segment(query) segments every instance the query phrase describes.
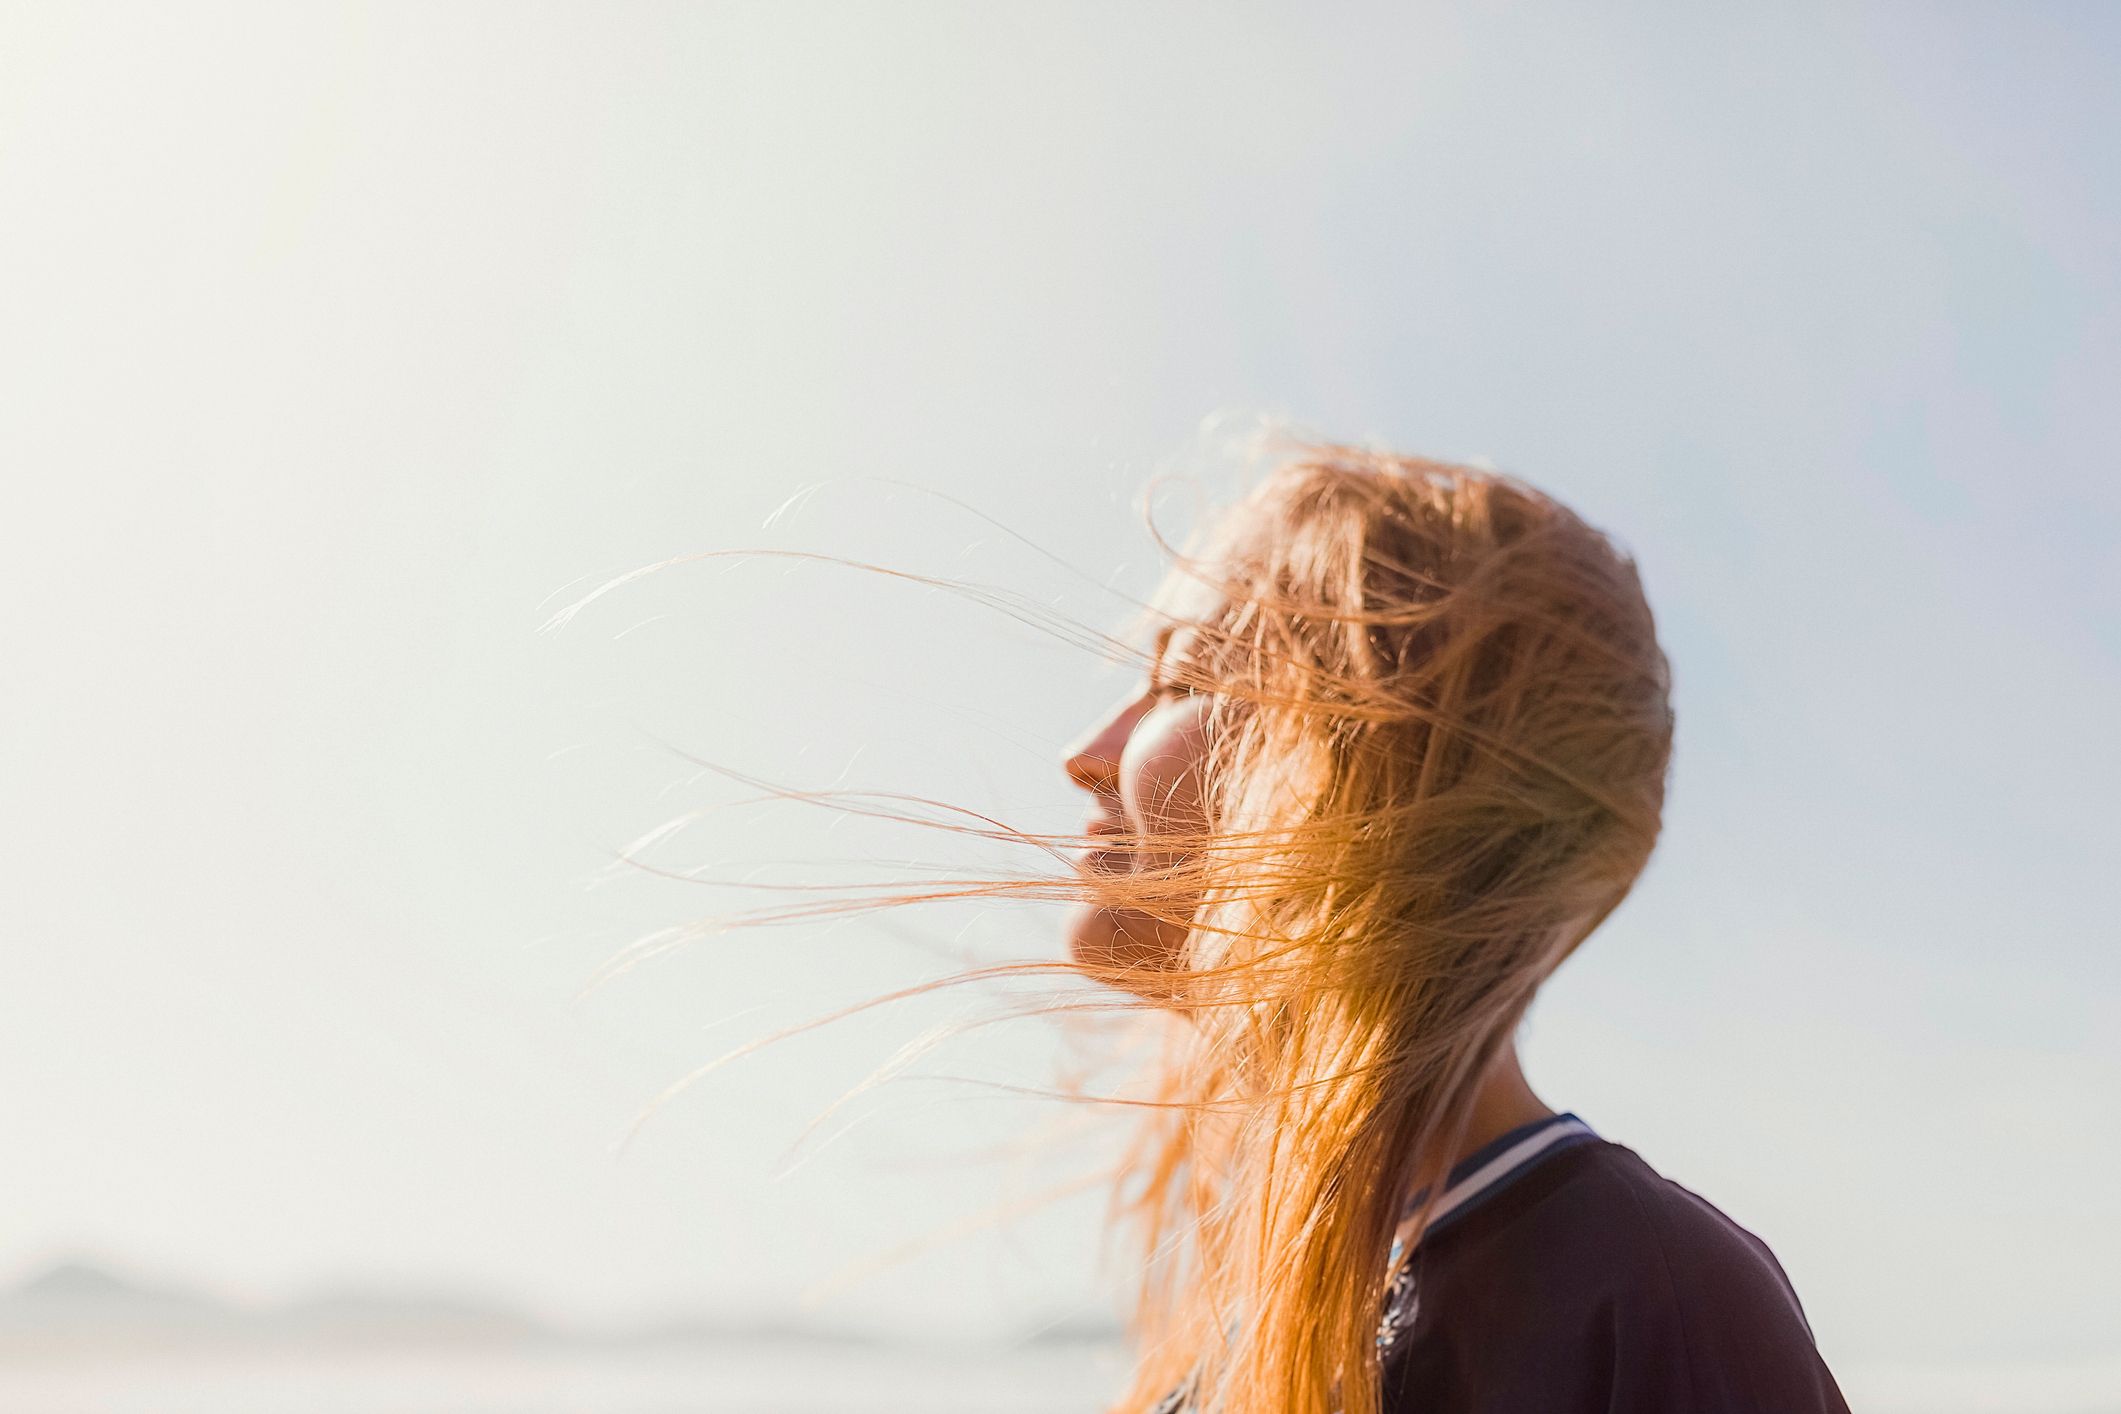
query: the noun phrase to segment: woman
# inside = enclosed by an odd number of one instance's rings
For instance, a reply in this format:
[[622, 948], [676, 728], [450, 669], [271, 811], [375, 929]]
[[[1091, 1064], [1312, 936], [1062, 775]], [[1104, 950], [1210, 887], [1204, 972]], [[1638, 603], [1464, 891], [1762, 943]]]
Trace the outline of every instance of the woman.
[[1181, 558], [1153, 608], [1159, 628], [1142, 688], [1066, 756], [1066, 773], [1093, 798], [1070, 941], [1073, 964], [1174, 1014], [1167, 1050], [1121, 1195], [1149, 1254], [1135, 1324], [1141, 1367], [1115, 1411], [1179, 1410], [1242, 1414], [1705, 1414], [1846, 1412], [1787, 1280], [1766, 1247], [1718, 1211], [1533, 1093], [1519, 1066], [1513, 1036], [1539, 986], [1626, 896], [1657, 840], [1672, 730], [1667, 665], [1632, 563], [1569, 510], [1519, 481], [1453, 465], [1331, 445], [1298, 448], [1220, 521], [1202, 555]]

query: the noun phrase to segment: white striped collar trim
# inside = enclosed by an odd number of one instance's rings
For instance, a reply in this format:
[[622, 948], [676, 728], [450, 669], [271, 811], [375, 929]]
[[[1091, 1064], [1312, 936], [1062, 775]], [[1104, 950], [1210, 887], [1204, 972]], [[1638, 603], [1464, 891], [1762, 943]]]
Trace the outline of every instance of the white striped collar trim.
[[[1598, 1139], [1591, 1127], [1573, 1113], [1562, 1113], [1510, 1131], [1485, 1145], [1454, 1168], [1447, 1186], [1429, 1220], [1427, 1231], [1431, 1234], [1478, 1199], [1490, 1195], [1556, 1149]], [[1422, 1195], [1417, 1194], [1406, 1210], [1410, 1218]]]

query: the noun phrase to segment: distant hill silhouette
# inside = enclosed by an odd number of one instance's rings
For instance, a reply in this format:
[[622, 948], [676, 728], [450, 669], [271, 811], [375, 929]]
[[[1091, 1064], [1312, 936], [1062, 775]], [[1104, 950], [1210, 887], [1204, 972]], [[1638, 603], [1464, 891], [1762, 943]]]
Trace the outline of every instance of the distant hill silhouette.
[[296, 1341], [339, 1344], [527, 1341], [550, 1337], [543, 1327], [516, 1311], [479, 1301], [418, 1294], [335, 1292], [270, 1307], [241, 1307], [189, 1288], [132, 1279], [100, 1264], [78, 1259], [59, 1263], [0, 1293], [0, 1352], [62, 1351], [109, 1345], [155, 1346]]
[[340, 1289], [270, 1306], [241, 1306], [189, 1288], [135, 1279], [96, 1262], [76, 1258], [55, 1264], [0, 1292], [0, 1356], [43, 1353], [61, 1355], [120, 1348], [281, 1344], [342, 1347], [529, 1344], [621, 1345], [807, 1343], [872, 1343], [868, 1337], [759, 1313], [732, 1321], [678, 1320], [616, 1332], [557, 1330], [499, 1302], [428, 1292]]

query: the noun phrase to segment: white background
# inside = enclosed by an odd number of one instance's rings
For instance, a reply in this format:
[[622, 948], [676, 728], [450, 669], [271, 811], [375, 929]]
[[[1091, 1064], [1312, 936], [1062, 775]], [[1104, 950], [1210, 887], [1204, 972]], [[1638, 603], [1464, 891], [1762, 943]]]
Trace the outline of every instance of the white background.
[[[1152, 475], [1198, 463], [1202, 420], [1279, 412], [1322, 432], [1499, 465], [1558, 492], [1638, 554], [1676, 668], [1681, 737], [1665, 842], [1636, 897], [1548, 988], [1526, 1036], [1533, 1085], [1758, 1231], [1784, 1260], [1836, 1370], [2061, 1368], [2116, 1356], [2121, 975], [2115, 964], [2121, 365], [2121, 24], [2101, 7], [529, 6], [13, 6], [0, 21], [0, 783], [2, 1274], [77, 1255], [256, 1302], [339, 1284], [459, 1289], [583, 1324], [800, 1311], [825, 1324], [972, 1337], [1109, 1312], [1126, 1262], [1098, 1271], [1095, 1193], [817, 1294], [820, 1282], [1094, 1162], [1107, 1138], [1069, 1132], [1031, 1158], [981, 1157], [1080, 1116], [991, 1086], [917, 1077], [867, 1092], [795, 1150], [807, 1120], [928, 1026], [992, 1009], [992, 993], [886, 1008], [763, 1051], [684, 1092], [615, 1153], [640, 1109], [687, 1070], [777, 1026], [974, 961], [1052, 954], [1052, 909], [958, 910], [716, 937], [582, 994], [601, 962], [638, 933], [754, 898], [602, 867], [634, 836], [734, 794], [679, 750], [792, 784], [909, 791], [1058, 830], [1076, 824], [1060, 747], [1127, 684], [1092, 654], [956, 596], [829, 565], [739, 559], [679, 566], [612, 592], [552, 634], [545, 618], [607, 578], [675, 554], [781, 545], [1001, 586], [1105, 629], [1157, 576], [1138, 501]], [[653, 856], [731, 880], [914, 876], [921, 867], [1039, 861], [783, 806], [715, 811]], [[965, 1037], [916, 1070], [1036, 1087], [1064, 1053], [1047, 1026], [1017, 1023]]]

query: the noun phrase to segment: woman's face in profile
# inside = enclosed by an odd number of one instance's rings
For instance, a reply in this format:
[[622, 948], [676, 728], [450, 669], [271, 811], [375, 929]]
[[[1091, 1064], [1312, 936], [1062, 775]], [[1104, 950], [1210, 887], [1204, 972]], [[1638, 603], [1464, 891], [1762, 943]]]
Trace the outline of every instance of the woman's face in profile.
[[1131, 696], [1121, 703], [1065, 755], [1068, 778], [1092, 797], [1085, 834], [1146, 837], [1145, 847], [1117, 837], [1111, 847], [1086, 849], [1078, 865], [1094, 893], [1090, 902], [1076, 908], [1068, 923], [1068, 943], [1073, 960], [1091, 970], [1104, 966], [1163, 966], [1172, 961], [1190, 929], [1136, 909], [1095, 900], [1097, 882], [1176, 861], [1178, 852], [1156, 846], [1155, 836], [1197, 837], [1206, 827], [1202, 770], [1207, 752], [1206, 720], [1212, 697], [1158, 684], [1153, 675]]

